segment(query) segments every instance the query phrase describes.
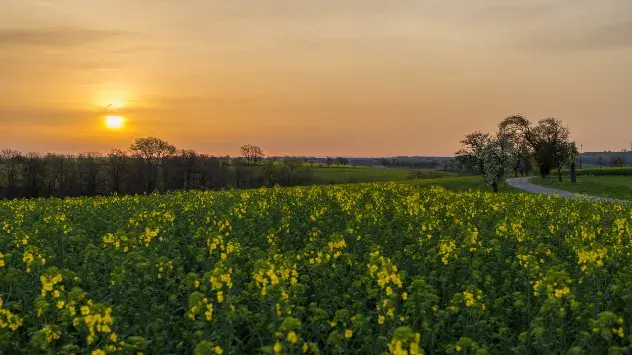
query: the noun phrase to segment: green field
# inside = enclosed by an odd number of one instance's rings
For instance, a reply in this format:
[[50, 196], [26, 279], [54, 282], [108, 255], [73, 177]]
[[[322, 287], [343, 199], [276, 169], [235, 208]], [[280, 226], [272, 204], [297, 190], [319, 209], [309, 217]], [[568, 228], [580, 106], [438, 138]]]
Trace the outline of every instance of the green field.
[[545, 179], [538, 177], [531, 179], [531, 182], [535, 184], [549, 187], [572, 192], [625, 200], [632, 200], [632, 176], [614, 175], [605, 175], [599, 176], [583, 175], [577, 177], [577, 183], [572, 184], [567, 176], [563, 178], [563, 182], [559, 182], [558, 178], [553, 176]]
[[[9, 354], [304, 354], [629, 354], [632, 350], [632, 286], [632, 214], [624, 206], [525, 194], [480, 192], [481, 178], [469, 177], [399, 183], [378, 183], [220, 191], [191, 191], [135, 196], [0, 201], [0, 354]], [[457, 192], [421, 184], [446, 184], [456, 189], [475, 188]]]
[[[613, 167], [603, 168], [596, 167], [592, 168], [585, 168], [576, 170], [576, 176], [584, 176], [586, 175], [591, 176], [603, 176], [620, 175], [624, 175], [628, 176], [632, 175], [632, 167]], [[569, 175], [569, 170], [566, 169], [561, 171], [563, 175]]]
[[362, 182], [389, 181], [397, 181], [413, 179], [430, 179], [454, 176], [454, 174], [446, 172], [434, 170], [423, 170], [392, 168], [346, 167], [313, 167], [314, 180], [319, 184], [332, 184]]
[[[452, 176], [450, 177], [432, 179], [421, 179], [398, 181], [398, 183], [401, 183], [424, 187], [439, 186], [452, 191], [458, 191], [473, 190], [485, 192], [491, 192], [492, 188], [486, 184], [481, 176]], [[499, 183], [499, 192], [522, 192], [521, 190], [508, 186], [504, 181]]]
[[[485, 191], [491, 191], [491, 188], [485, 184], [483, 178], [480, 176], [464, 176], [462, 177], [449, 177], [430, 179], [420, 179], [400, 181], [403, 183], [418, 186], [440, 186], [450, 190], [458, 191], [471, 189]], [[510, 188], [503, 184], [502, 187]]]

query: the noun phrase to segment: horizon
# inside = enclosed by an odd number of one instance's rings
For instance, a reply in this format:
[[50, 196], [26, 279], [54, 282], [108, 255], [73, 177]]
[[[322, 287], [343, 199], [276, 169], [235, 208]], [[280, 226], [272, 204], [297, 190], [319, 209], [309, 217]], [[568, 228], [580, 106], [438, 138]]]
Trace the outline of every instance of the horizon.
[[[301, 158], [311, 158], [315, 159], [338, 158], [338, 157], [354, 159], [391, 159], [404, 158], [447, 159], [455, 158], [455, 154], [449, 155], [361, 155], [343, 155], [339, 154], [325, 155], [294, 155], [274, 153], [267, 153], [264, 148], [263, 152], [264, 154], [263, 159], [292, 157]], [[72, 156], [77, 156], [81, 154], [96, 154], [101, 157], [107, 156], [111, 151], [116, 149], [120, 150], [126, 154], [130, 153], [129, 147], [121, 148], [113, 148], [107, 151], [90, 151], [68, 152], [44, 151], [24, 151], [7, 147], [0, 146], [0, 151], [7, 149], [17, 152], [23, 155], [32, 153], [40, 155], [52, 154]], [[632, 154], [632, 150], [624, 149], [618, 150], [590, 151], [582, 151], [579, 155], [604, 154]], [[227, 157], [232, 159], [244, 157], [240, 153], [232, 154], [217, 154], [200, 151], [195, 151], [196, 153], [216, 157]], [[178, 152], [188, 148], [176, 147]]]
[[0, 131], [2, 148], [47, 153], [107, 152], [112, 148], [126, 149], [136, 137], [157, 136], [181, 148], [217, 155], [237, 155], [241, 144], [257, 144], [271, 154], [297, 156], [391, 157], [396, 156], [452, 157], [464, 135], [474, 130], [493, 131], [502, 118], [520, 112], [533, 121], [556, 116], [570, 127], [572, 138], [586, 153], [630, 148], [632, 101], [627, 98], [632, 86], [632, 1], [622, 0], [605, 2], [561, 0], [514, 1], [510, 6], [500, 0], [466, 3], [459, 1], [382, 2], [375, 0], [331, 0], [300, 2], [278, 0], [262, 3], [251, 0], [227, 2], [149, 0], [100, 2], [95, 0], [33, 1], [5, 0], [0, 5]]

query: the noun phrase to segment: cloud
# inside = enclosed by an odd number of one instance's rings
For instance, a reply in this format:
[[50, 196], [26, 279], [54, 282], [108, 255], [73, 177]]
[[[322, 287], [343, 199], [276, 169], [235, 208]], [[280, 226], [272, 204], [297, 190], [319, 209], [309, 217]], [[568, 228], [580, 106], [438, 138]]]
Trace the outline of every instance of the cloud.
[[19, 128], [36, 127], [71, 127], [84, 123], [99, 116], [94, 113], [86, 111], [71, 111], [55, 109], [39, 109], [5, 108], [0, 110], [0, 125], [7, 127], [15, 127]]
[[131, 35], [127, 32], [104, 30], [98, 30], [85, 28], [67, 27], [53, 27], [49, 28], [0, 28], [0, 46], [22, 46], [26, 45], [31, 46], [71, 46], [84, 45], [109, 39], [114, 39]]
[[464, 26], [490, 40], [496, 40], [502, 46], [510, 45], [515, 49], [556, 52], [591, 51], [632, 46], [632, 2], [625, 0], [614, 0], [601, 2], [584, 0], [564, 0], [552, 1], [546, 0], [516, 1], [510, 4], [502, 3], [497, 0], [483, 0], [465, 13], [462, 19]]
[[566, 51], [581, 51], [604, 50], [608, 49], [632, 47], [632, 20], [616, 23], [606, 24], [589, 28], [578, 29], [570, 32], [545, 32], [541, 31], [530, 36], [525, 39], [524, 44], [531, 48], [547, 50]]

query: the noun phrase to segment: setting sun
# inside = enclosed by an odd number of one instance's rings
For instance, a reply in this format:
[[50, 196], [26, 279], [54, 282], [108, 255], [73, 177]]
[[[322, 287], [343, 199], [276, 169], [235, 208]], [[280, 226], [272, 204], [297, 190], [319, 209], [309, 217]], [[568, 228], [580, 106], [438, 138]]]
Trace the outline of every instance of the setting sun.
[[119, 129], [123, 127], [124, 122], [124, 118], [121, 116], [107, 116], [105, 120], [105, 123], [108, 129]]

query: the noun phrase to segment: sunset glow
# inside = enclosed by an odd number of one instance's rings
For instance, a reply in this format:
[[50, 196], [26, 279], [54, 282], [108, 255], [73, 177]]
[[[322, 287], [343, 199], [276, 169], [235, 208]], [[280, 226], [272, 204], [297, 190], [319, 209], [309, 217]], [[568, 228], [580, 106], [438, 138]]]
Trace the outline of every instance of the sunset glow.
[[[457, 1], [351, 1], [329, 0], [228, 1], [86, 0], [46, 1], [0, 0], [0, 134], [4, 147], [27, 151], [79, 152], [125, 148], [133, 137], [153, 135], [181, 147], [207, 153], [237, 155], [242, 144], [256, 143], [269, 152], [291, 155], [346, 156], [451, 155], [459, 148], [462, 137], [473, 130], [492, 131], [504, 116], [520, 113], [535, 120], [550, 116], [560, 118], [572, 128], [572, 136], [588, 151], [630, 149], [632, 68], [632, 0], [588, 1], [513, 0]], [[124, 117], [121, 128], [104, 125], [106, 116]], [[111, 16], [113, 7], [125, 16]]]
[[111, 100], [107, 100], [104, 105], [106, 109], [120, 109], [124, 107], [125, 107], [125, 102], [122, 100], [118, 99], [115, 99]]
[[123, 127], [124, 123], [124, 118], [121, 116], [106, 116], [105, 123], [107, 128], [112, 129], [120, 129]]

